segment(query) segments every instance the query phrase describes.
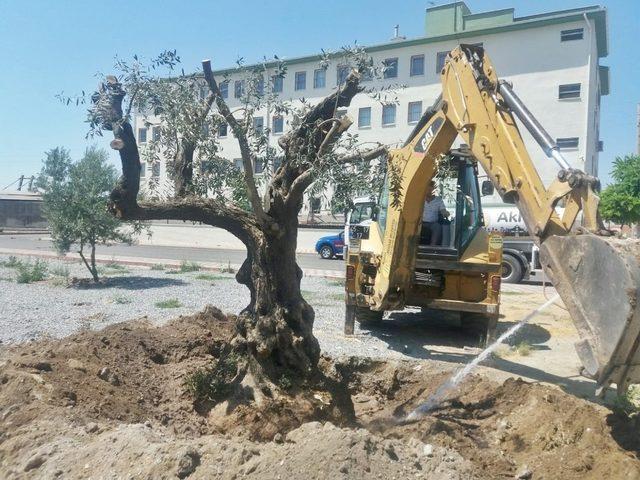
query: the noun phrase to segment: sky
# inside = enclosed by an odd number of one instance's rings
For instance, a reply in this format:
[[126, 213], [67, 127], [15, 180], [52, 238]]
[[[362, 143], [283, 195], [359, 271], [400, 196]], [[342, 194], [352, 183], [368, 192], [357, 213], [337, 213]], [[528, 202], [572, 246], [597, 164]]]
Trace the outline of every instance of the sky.
[[[256, 1], [172, 0], [112, 0], [106, 3], [90, 0], [0, 0], [0, 190], [23, 174], [28, 176], [38, 173], [45, 151], [58, 146], [69, 148], [73, 158], [80, 158], [86, 147], [93, 143], [108, 149], [109, 138], [86, 141], [85, 109], [64, 106], [54, 97], [61, 92], [71, 94], [96, 89], [96, 72], [111, 72], [115, 55], [128, 58], [135, 54], [149, 59], [165, 49], [177, 49], [186, 72], [199, 69], [201, 60], [210, 57], [214, 69], [233, 66], [239, 56], [250, 62], [275, 55], [284, 58], [316, 53], [321, 49], [334, 50], [357, 41], [361, 45], [382, 43], [391, 38], [394, 25], [400, 24], [400, 33], [408, 38], [424, 35], [424, 11], [427, 6], [449, 3], [445, 1], [409, 0], [390, 2], [386, 0], [325, 0], [321, 2], [293, 0]], [[636, 109], [640, 99], [640, 36], [640, 0], [600, 0], [609, 12], [609, 56], [601, 59], [601, 64], [610, 66], [611, 94], [602, 98], [601, 135], [605, 149], [600, 156], [600, 173], [606, 184], [614, 157], [636, 152]], [[514, 7], [516, 17], [593, 4], [585, 0], [466, 0], [473, 13]], [[113, 162], [118, 158], [115, 152], [111, 151]]]

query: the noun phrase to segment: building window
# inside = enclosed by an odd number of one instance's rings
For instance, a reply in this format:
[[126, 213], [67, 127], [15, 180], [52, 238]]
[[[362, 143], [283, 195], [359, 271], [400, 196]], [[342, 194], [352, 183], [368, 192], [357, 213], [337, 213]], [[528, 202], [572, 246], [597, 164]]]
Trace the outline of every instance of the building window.
[[314, 76], [313, 87], [316, 88], [324, 88], [326, 85], [326, 70], [324, 69], [317, 69], [315, 70], [314, 71]]
[[597, 143], [597, 151], [599, 152], [603, 152], [604, 148], [603, 141], [601, 140], [600, 139]]
[[283, 78], [282, 76], [274, 75], [272, 78], [273, 92], [276, 93], [281, 93], [283, 90]]
[[254, 173], [257, 174], [261, 174], [264, 170], [264, 163], [262, 159], [258, 158], [257, 157], [254, 163]]
[[243, 169], [243, 159], [241, 158], [236, 158], [233, 160], [234, 168], [236, 168], [238, 170], [242, 171]]
[[295, 91], [307, 89], [306, 88], [306, 72], [296, 72], [295, 75]]
[[408, 123], [410, 124], [417, 123], [422, 115], [422, 101], [417, 101], [415, 102], [409, 102], [408, 107]]
[[335, 118], [341, 119], [347, 115], [347, 109], [338, 109], [335, 114]]
[[311, 211], [315, 214], [319, 214], [321, 211], [321, 199], [318, 197], [311, 197], [310, 202], [310, 207]]
[[417, 76], [424, 75], [424, 55], [416, 55], [411, 57], [410, 64], [410, 76]]
[[254, 117], [253, 120], [253, 129], [255, 134], [261, 134], [263, 130], [264, 126], [264, 118], [260, 116], [261, 117]]
[[558, 138], [557, 137], [556, 142], [559, 148], [564, 149], [578, 148], [579, 142], [579, 138], [577, 137], [568, 137], [566, 138]]
[[256, 83], [256, 88], [257, 94], [261, 96], [264, 95], [264, 78], [261, 76]]
[[283, 118], [282, 116], [274, 116], [272, 122], [272, 129], [274, 134], [278, 134], [283, 132], [283, 127], [284, 123]]
[[385, 79], [392, 78], [396, 78], [398, 75], [398, 58], [391, 58], [383, 61], [384, 69], [384, 75], [383, 75]]
[[155, 143], [156, 142], [160, 141], [161, 135], [161, 128], [158, 126], [154, 126], [152, 129], [152, 139]]
[[236, 80], [234, 84], [234, 97], [237, 98], [241, 98], [244, 93], [245, 89], [243, 80]]
[[358, 116], [358, 128], [367, 128], [371, 127], [371, 107], [364, 107], [359, 109]]
[[138, 131], [138, 142], [141, 143], [146, 143], [147, 141], [147, 128], [139, 128]]
[[228, 127], [227, 123], [221, 123], [218, 127], [218, 137], [223, 138], [227, 136], [228, 132]]
[[450, 53], [447, 51], [443, 52], [439, 52], [437, 53], [436, 64], [436, 73], [439, 75], [444, 68], [447, 56]]
[[391, 104], [387, 105], [383, 105], [382, 118], [382, 125], [385, 126], [395, 125], [396, 121], [396, 105]]
[[341, 85], [345, 83], [350, 71], [350, 67], [347, 65], [339, 65], [337, 68], [337, 85]]
[[146, 176], [146, 164], [145, 162], [141, 162], [140, 171], [140, 177], [143, 178]]
[[152, 170], [152, 177], [159, 177], [160, 175], [160, 163], [156, 161], [152, 165], [151, 172]]
[[228, 97], [229, 81], [225, 81], [221, 83], [220, 82], [219, 87], [220, 93], [223, 99], [229, 98]]
[[581, 84], [577, 83], [578, 84], [567, 84], [559, 86], [559, 91], [558, 98], [561, 99], [580, 98], [581, 88]]
[[584, 32], [584, 28], [576, 28], [578, 29], [561, 30], [561, 42], [579, 40], [583, 39]]

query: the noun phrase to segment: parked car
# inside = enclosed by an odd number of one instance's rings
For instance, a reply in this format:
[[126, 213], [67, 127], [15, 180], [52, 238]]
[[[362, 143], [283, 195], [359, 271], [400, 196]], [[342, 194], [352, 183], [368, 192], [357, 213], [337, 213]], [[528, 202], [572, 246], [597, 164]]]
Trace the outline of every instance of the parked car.
[[343, 256], [344, 240], [344, 232], [339, 232], [341, 233], [321, 237], [316, 243], [315, 249], [323, 259], [330, 259], [336, 256]]

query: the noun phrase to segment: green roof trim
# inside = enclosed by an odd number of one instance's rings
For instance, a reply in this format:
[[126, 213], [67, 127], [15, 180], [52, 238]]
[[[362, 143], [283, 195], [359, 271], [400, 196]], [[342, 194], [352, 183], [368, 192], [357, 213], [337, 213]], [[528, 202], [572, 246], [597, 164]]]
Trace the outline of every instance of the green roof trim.
[[[503, 22], [507, 14], [513, 9], [507, 9], [469, 15], [477, 19], [479, 26], [481, 18], [483, 27], [434, 36], [420, 37], [413, 39], [389, 42], [365, 47], [367, 52], [375, 52], [453, 40], [462, 40], [466, 38], [521, 30], [584, 20], [584, 16], [594, 20], [598, 57], [606, 57], [608, 53], [608, 41], [607, 12], [606, 8], [598, 6], [587, 7], [546, 13], [517, 18], [513, 18], [512, 23], [504, 23], [488, 26], [485, 22], [491, 15]], [[241, 68], [235, 67], [213, 71], [217, 75], [223, 75], [261, 66], [272, 68], [278, 64], [274, 61], [248, 65]], [[290, 58], [279, 59], [288, 66], [297, 64], [318, 61], [322, 58], [319, 54]], [[434, 9], [441, 10], [455, 6], [460, 10], [464, 2], [455, 3], [427, 9], [430, 14]], [[340, 57], [341, 53], [335, 53], [334, 58]]]
[[599, 66], [598, 77], [599, 75], [600, 93], [602, 95], [609, 95], [610, 91], [610, 77], [609, 73], [610, 71], [608, 66]]

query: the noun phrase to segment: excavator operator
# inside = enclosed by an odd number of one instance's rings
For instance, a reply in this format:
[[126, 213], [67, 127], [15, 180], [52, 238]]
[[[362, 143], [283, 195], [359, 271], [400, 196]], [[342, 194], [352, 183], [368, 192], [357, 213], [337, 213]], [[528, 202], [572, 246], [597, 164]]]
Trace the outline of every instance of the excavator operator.
[[420, 243], [424, 245], [435, 246], [441, 246], [442, 240], [442, 229], [441, 219], [449, 217], [449, 213], [446, 209], [442, 198], [434, 193], [436, 186], [435, 181], [431, 180], [428, 185], [422, 218], [421, 240]]

